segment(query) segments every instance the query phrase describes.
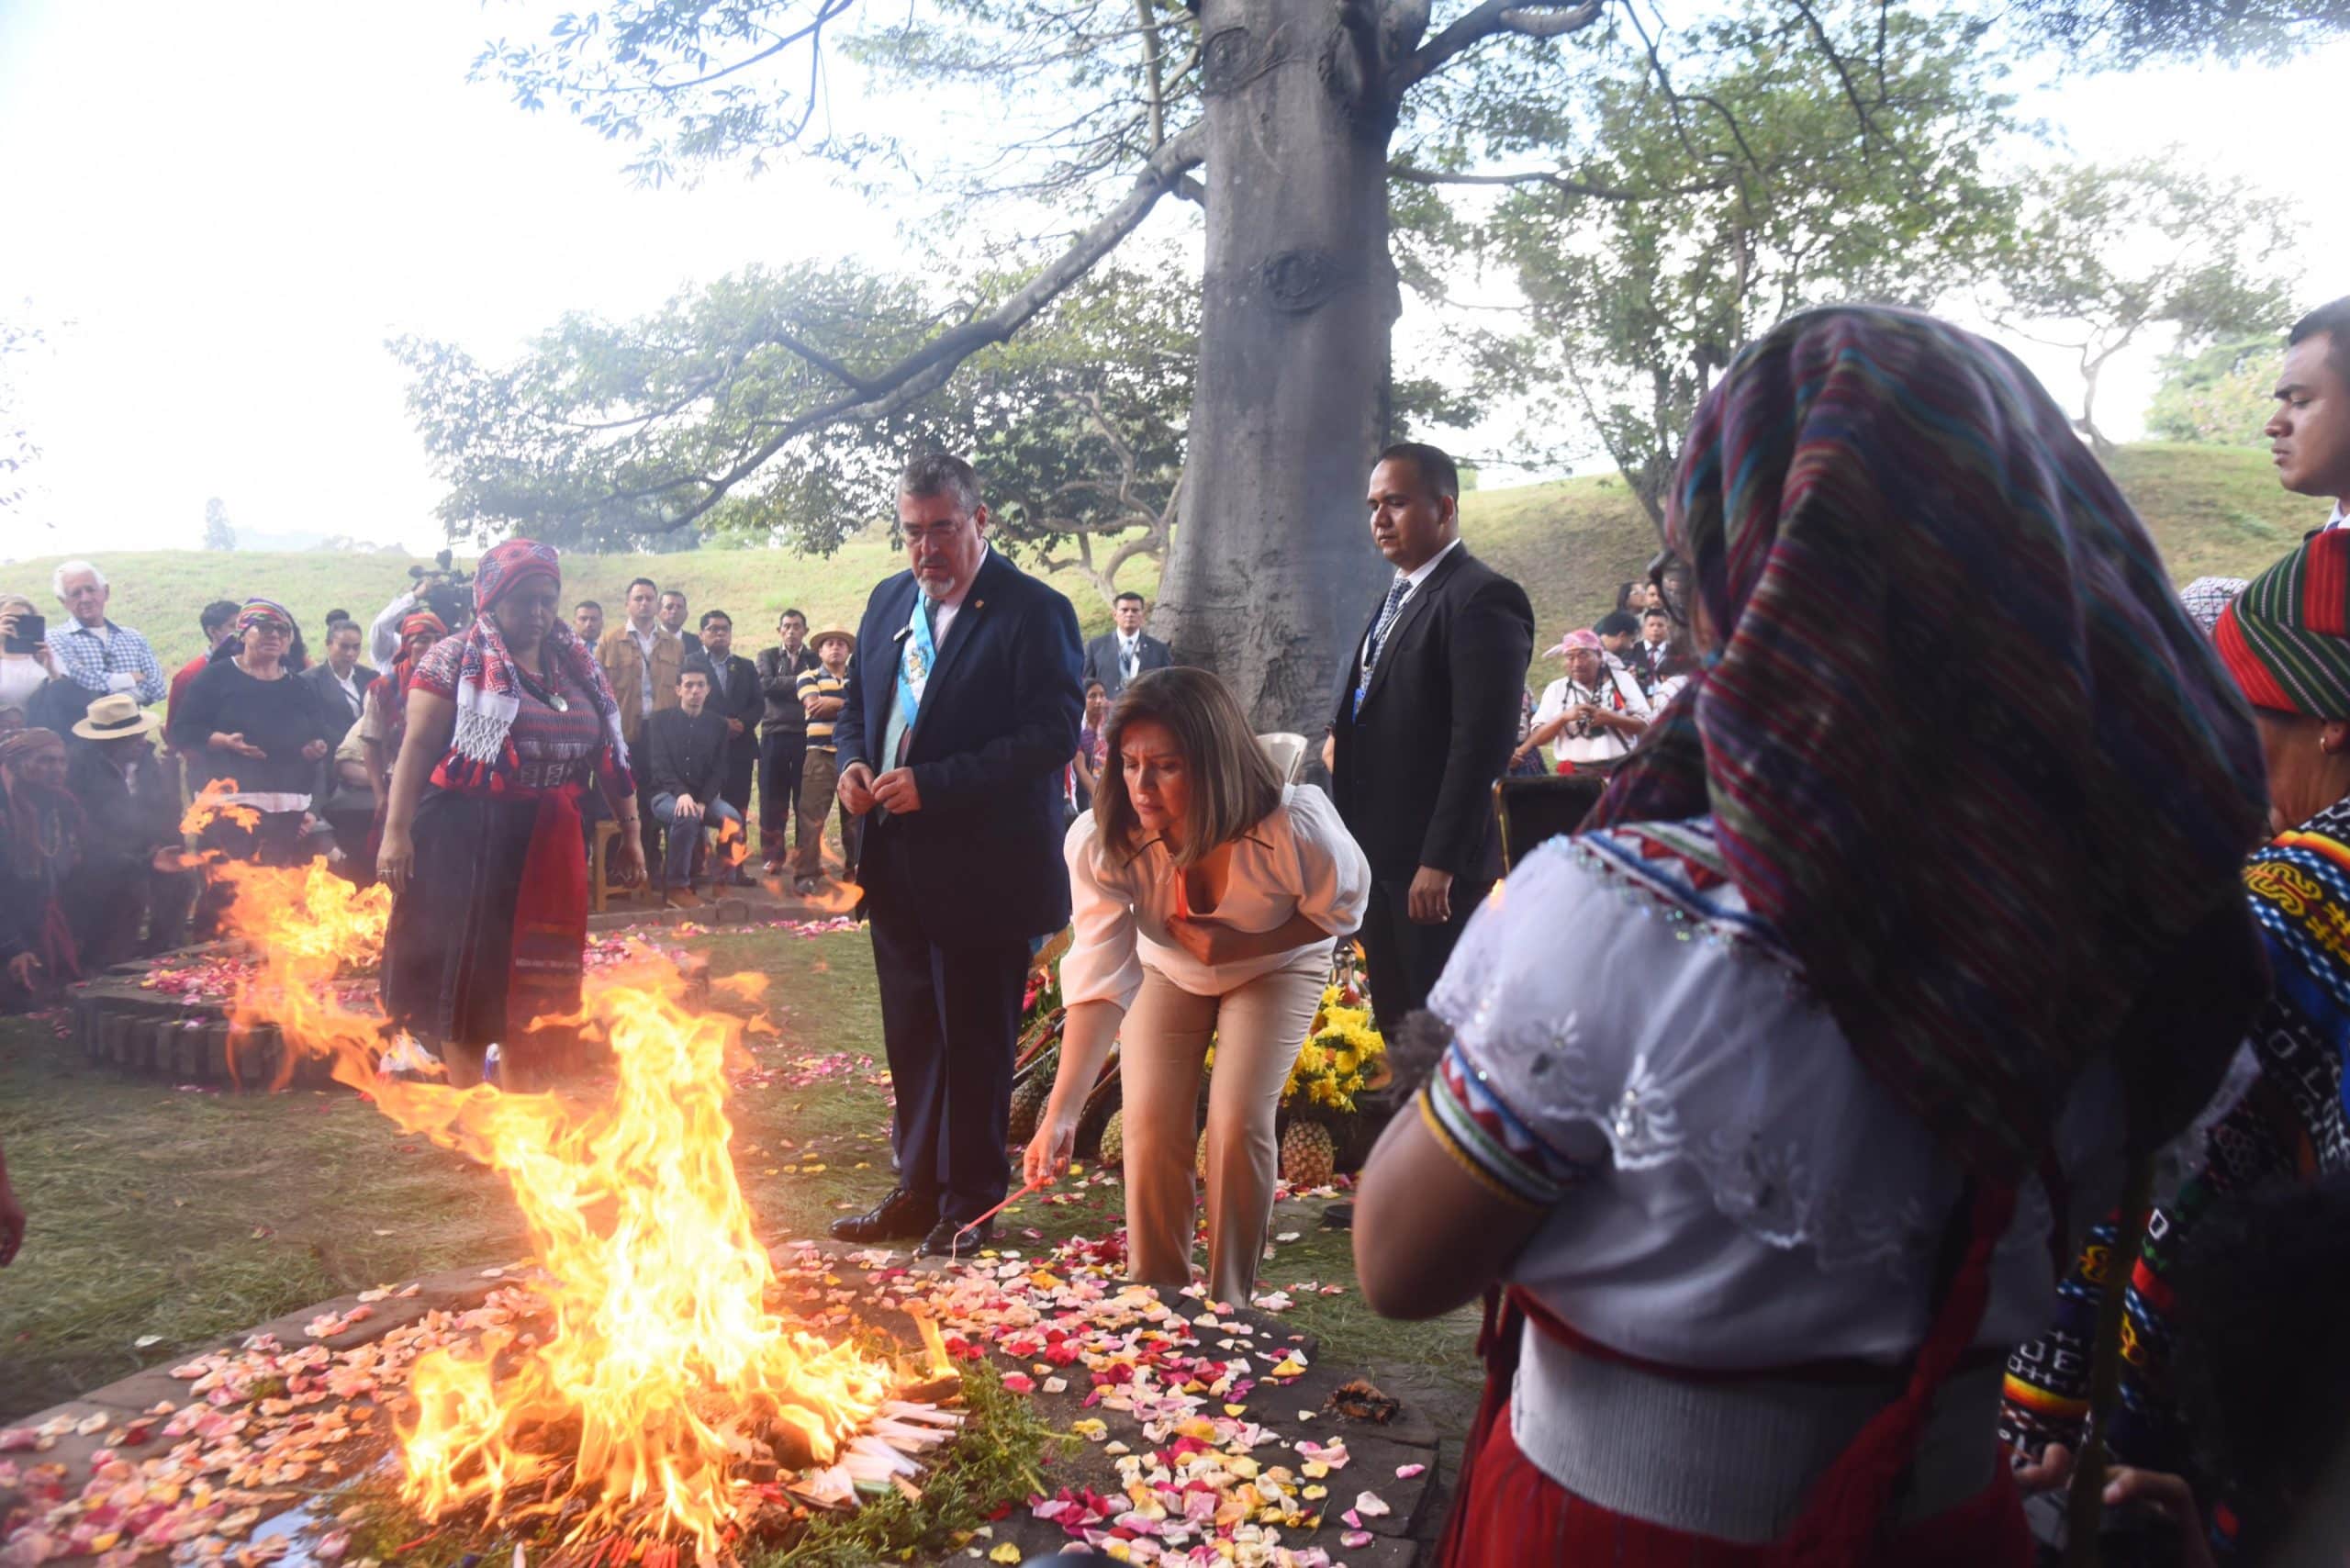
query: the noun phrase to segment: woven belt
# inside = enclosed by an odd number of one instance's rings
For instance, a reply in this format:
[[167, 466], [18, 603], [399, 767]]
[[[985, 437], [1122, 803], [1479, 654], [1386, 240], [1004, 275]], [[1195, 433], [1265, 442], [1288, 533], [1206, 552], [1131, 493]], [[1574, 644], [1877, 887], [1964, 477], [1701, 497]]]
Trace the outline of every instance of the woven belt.
[[[1717, 1540], [1757, 1545], [1778, 1541], [1795, 1526], [1812, 1485], [1875, 1412], [1900, 1394], [1906, 1374], [1890, 1370], [1883, 1385], [1835, 1384], [1764, 1377], [1731, 1382], [1691, 1383], [1577, 1350], [1528, 1324], [1511, 1404], [1512, 1437], [1531, 1463], [1570, 1492], [1611, 1511]], [[1995, 1480], [2002, 1369], [1997, 1364], [1953, 1373], [1934, 1403], [1911, 1466], [1897, 1487], [1886, 1518], [1889, 1525], [1926, 1518], [1968, 1500]]]

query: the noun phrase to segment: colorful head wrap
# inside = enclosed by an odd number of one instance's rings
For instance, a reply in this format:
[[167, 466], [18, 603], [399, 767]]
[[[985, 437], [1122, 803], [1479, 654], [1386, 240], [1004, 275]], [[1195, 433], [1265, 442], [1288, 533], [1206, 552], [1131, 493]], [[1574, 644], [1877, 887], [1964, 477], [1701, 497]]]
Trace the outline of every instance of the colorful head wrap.
[[1687, 564], [1718, 640], [1718, 661], [1671, 701], [1592, 815], [1593, 825], [1712, 815], [1730, 871], [1753, 910], [1774, 924], [1858, 1057], [1974, 1176], [2012, 1184], [2032, 1173], [2067, 1094], [2087, 1060], [2109, 1051], [2129, 1092], [2134, 1145], [2177, 1133], [2217, 1084], [2261, 985], [2257, 950], [2237, 873], [2265, 819], [2264, 775], [2250, 719], [2167, 581], [2146, 532], [2042, 387], [2008, 353], [1930, 318], [1888, 308], [1836, 308], [1792, 317], [1742, 353], [1697, 410], [1668, 501], [1666, 540]]
[[1604, 644], [1596, 633], [1589, 629], [1577, 629], [1565, 634], [1560, 644], [1546, 651], [1545, 656], [1565, 656], [1578, 650], [1604, 652]]
[[560, 582], [559, 553], [552, 546], [530, 539], [518, 538], [499, 543], [484, 555], [477, 566], [475, 579], [476, 613], [487, 612], [523, 582], [543, 576]]
[[[554, 547], [528, 539], [512, 539], [494, 548], [482, 558], [476, 574], [476, 616], [463, 633], [453, 699], [458, 712], [451, 746], [431, 777], [442, 788], [497, 794], [515, 787], [520, 761], [510, 742], [511, 726], [520, 709], [521, 682], [491, 610], [520, 584], [541, 575], [560, 582], [559, 554]], [[632, 789], [618, 704], [600, 664], [559, 617], [545, 636], [546, 654], [585, 691], [604, 723], [607, 737], [599, 769], [622, 793]]]
[[398, 636], [401, 642], [420, 633], [430, 633], [437, 639], [447, 635], [447, 627], [438, 615], [429, 610], [415, 610], [404, 617], [398, 624]]
[[37, 754], [52, 747], [63, 750], [63, 740], [55, 732], [43, 728], [28, 728], [17, 731], [0, 740], [0, 767], [16, 767], [28, 760]]
[[2250, 582], [2221, 614], [2212, 634], [2218, 652], [2247, 700], [2255, 707], [2331, 720], [2350, 720], [2350, 531], [2330, 529], [2317, 533]]
[[283, 623], [290, 633], [298, 625], [291, 611], [280, 603], [267, 598], [254, 597], [247, 599], [240, 610], [236, 622], [237, 629], [241, 633], [262, 622], [273, 620]]

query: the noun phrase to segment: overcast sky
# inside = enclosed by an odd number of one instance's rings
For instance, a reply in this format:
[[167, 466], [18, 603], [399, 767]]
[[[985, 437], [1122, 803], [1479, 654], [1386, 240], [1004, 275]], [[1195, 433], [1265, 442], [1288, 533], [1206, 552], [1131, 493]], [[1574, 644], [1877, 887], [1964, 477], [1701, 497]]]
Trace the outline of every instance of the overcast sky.
[[[0, 314], [41, 326], [50, 343], [17, 371], [24, 420], [43, 450], [0, 556], [198, 544], [206, 497], [219, 496], [246, 532], [321, 532], [432, 548], [437, 487], [404, 412], [402, 372], [382, 347], [388, 335], [422, 332], [499, 359], [565, 309], [633, 315], [688, 285], [751, 263], [855, 252], [881, 265], [904, 264], [888, 217], [789, 162], [755, 181], [720, 172], [694, 189], [639, 190], [620, 169], [624, 153], [557, 113], [524, 114], [494, 84], [467, 84], [466, 65], [489, 34], [527, 35], [533, 8], [445, 0], [222, 0], [207, 6], [146, 0], [0, 0]], [[2278, 106], [2335, 102], [2350, 70], [2348, 41], [2280, 71], [2178, 70], [2073, 82], [2026, 107], [2056, 121], [2077, 154], [2110, 159], [2182, 142], [2192, 158], [2304, 196], [2306, 292], [2314, 300], [2350, 291], [2350, 215], [2337, 175], [2284, 162]], [[2109, 373], [2109, 430], [2132, 435], [2152, 389], [2153, 347]], [[2074, 392], [2063, 356], [2017, 343], [2062, 399]], [[1441, 323], [1406, 317], [1398, 363]]]

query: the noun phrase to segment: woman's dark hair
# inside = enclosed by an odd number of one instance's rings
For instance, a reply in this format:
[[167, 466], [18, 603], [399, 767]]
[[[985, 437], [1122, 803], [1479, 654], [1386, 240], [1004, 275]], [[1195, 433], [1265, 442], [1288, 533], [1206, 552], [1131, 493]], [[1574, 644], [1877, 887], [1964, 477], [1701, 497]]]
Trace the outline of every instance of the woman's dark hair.
[[1100, 844], [1110, 853], [1124, 859], [1144, 848], [1139, 822], [1124, 783], [1122, 743], [1127, 726], [1143, 719], [1161, 723], [1173, 737], [1190, 770], [1191, 797], [1181, 849], [1172, 855], [1177, 866], [1188, 868], [1219, 846], [1245, 835], [1281, 803], [1281, 782], [1227, 686], [1207, 670], [1179, 666], [1147, 672], [1125, 688], [1103, 727], [1105, 758], [1093, 804]]
[[1105, 683], [1099, 679], [1087, 680], [1084, 686], [1083, 694], [1086, 698], [1090, 698], [1095, 690], [1102, 690], [1106, 694], [1107, 688]]
[[1615, 613], [1630, 613], [1630, 598], [1635, 589], [1644, 588], [1646, 584], [1630, 581], [1620, 583], [1615, 599]]
[[2306, 1187], [2295, 1185], [2235, 1196], [2214, 1204], [2185, 1240], [2176, 1274], [2178, 1336], [2172, 1357], [2179, 1414], [2211, 1476], [2244, 1489], [2257, 1517], [2286, 1520], [2337, 1485], [2350, 1432], [2350, 1338], [2339, 1330], [2340, 1305], [2350, 1294], [2350, 1173], [2336, 1173]]

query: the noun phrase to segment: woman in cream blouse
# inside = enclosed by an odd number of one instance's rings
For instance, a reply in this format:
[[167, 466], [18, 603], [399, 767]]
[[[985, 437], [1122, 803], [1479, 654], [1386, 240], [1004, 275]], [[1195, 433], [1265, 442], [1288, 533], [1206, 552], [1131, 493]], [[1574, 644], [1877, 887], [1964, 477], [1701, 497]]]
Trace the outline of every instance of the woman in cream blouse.
[[1211, 1298], [1245, 1304], [1252, 1290], [1269, 1222], [1276, 1168], [1275, 1117], [1281, 1091], [1320, 1003], [1336, 939], [1355, 930], [1368, 899], [1370, 868], [1327, 799], [1313, 786], [1282, 787], [1227, 687], [1205, 670], [1173, 668], [1147, 673], [1126, 688], [1109, 718], [1099, 793], [1065, 841], [1074, 899], [1074, 942], [1060, 969], [1068, 1015], [1058, 1080], [1024, 1164], [1031, 1183], [1058, 1174], [1068, 1164], [1082, 1104], [1113, 1038], [1121, 1038], [1130, 1272], [1136, 1281], [1177, 1291], [1190, 1283], [1198, 1087], [1207, 1047], [1216, 1045], [1205, 1131]]

